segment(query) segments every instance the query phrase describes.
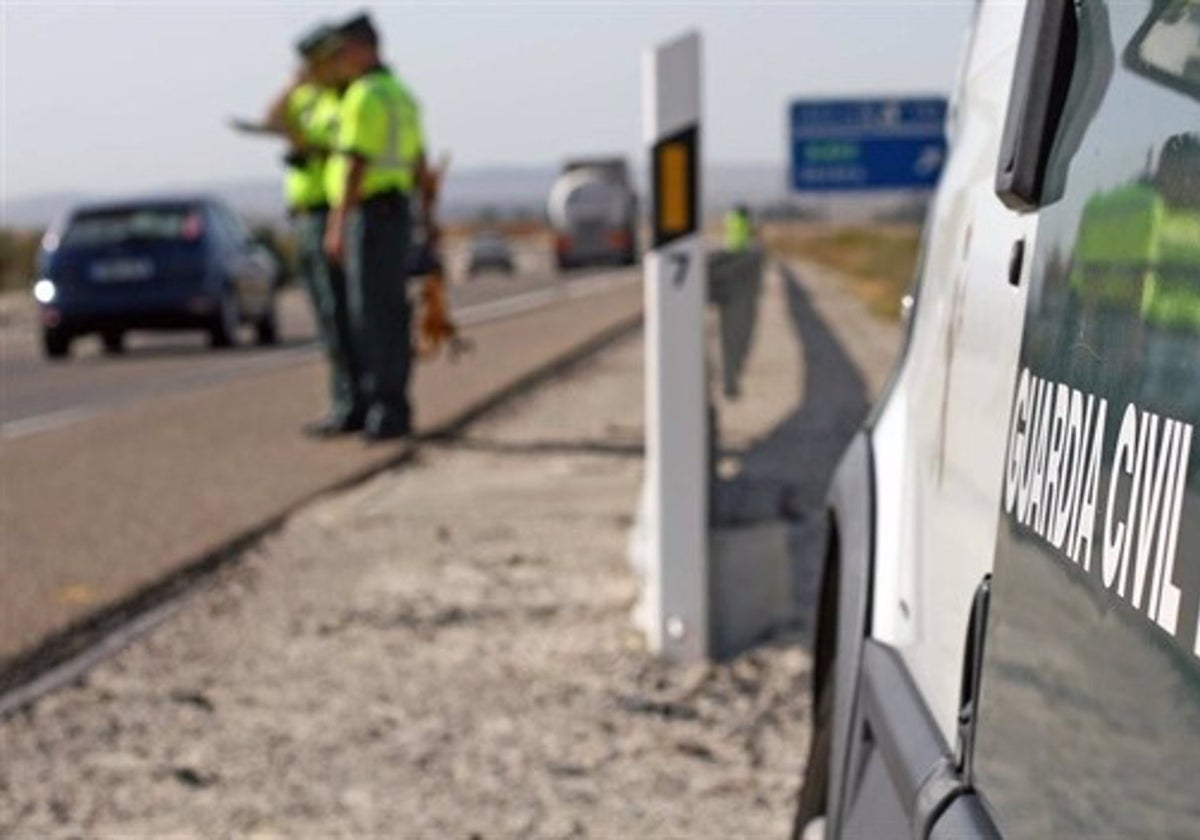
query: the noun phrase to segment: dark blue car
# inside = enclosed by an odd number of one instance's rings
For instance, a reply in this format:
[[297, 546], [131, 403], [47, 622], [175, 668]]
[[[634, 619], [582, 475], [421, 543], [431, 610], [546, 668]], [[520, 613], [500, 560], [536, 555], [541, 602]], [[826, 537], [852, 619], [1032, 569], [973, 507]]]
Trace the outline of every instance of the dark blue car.
[[98, 332], [108, 353], [121, 353], [127, 331], [137, 329], [197, 329], [207, 331], [212, 347], [233, 346], [241, 324], [253, 325], [259, 344], [273, 344], [277, 339], [275, 295], [281, 276], [280, 264], [268, 249], [254, 241], [238, 218], [220, 201], [201, 196], [179, 196], [79, 206], [45, 235], [39, 257], [40, 277], [33, 290], [40, 305], [45, 354], [52, 358], [67, 357], [74, 337]]

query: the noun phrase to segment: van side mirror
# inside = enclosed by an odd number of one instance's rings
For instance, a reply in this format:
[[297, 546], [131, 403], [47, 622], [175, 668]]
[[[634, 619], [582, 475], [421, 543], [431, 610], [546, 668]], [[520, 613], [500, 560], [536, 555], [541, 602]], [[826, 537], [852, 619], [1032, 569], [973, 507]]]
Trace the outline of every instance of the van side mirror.
[[1076, 56], [1078, 25], [1074, 0], [1033, 0], [1025, 11], [995, 181], [995, 192], [1004, 204], [1014, 210], [1027, 211], [1041, 207], [1048, 161], [1069, 89]]

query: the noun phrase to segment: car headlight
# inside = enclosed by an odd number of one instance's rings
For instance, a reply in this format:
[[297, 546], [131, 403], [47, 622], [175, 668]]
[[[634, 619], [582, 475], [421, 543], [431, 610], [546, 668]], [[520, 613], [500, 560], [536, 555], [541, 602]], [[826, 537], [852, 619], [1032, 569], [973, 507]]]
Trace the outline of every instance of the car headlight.
[[57, 294], [57, 290], [53, 281], [47, 278], [41, 278], [33, 285], [33, 295], [38, 302], [42, 304], [47, 304], [52, 303], [55, 299]]

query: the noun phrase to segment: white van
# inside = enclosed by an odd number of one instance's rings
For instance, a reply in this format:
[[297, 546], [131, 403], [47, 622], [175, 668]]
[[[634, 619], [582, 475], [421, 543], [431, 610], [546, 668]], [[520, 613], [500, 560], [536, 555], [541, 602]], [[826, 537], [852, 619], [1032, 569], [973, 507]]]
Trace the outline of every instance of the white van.
[[908, 340], [893, 383], [838, 469], [829, 497], [830, 536], [821, 594], [814, 675], [815, 728], [795, 833], [834, 836], [1196, 837], [1200, 828], [1200, 477], [1192, 430], [1200, 415], [1200, 0], [1043, 0], [1027, 4], [985, 0], [977, 6], [949, 119], [950, 156], [927, 224]]

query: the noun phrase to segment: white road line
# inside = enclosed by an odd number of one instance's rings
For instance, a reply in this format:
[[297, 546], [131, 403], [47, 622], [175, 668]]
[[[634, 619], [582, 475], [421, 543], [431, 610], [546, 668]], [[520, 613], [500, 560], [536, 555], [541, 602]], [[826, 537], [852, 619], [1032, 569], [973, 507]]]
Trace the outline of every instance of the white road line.
[[545, 288], [497, 300], [452, 310], [456, 322], [461, 325], [476, 324], [498, 319], [540, 307], [562, 297], [561, 290], [554, 288]]
[[455, 310], [455, 318], [460, 324], [467, 325], [496, 320], [525, 312], [559, 300], [575, 300], [640, 282], [640, 274], [631, 272], [618, 274], [604, 274], [572, 281], [568, 283]]
[[7, 422], [0, 426], [0, 440], [10, 440], [43, 432], [70, 425], [94, 417], [105, 410], [105, 405], [94, 405], [53, 411]]
[[[586, 277], [502, 299], [453, 309], [455, 320], [465, 326], [480, 324], [521, 314], [557, 302], [584, 298], [642, 281], [640, 273], [632, 272], [606, 273], [591, 277]], [[69, 426], [117, 409], [129, 403], [125, 401], [56, 410], [10, 421], [0, 424], [0, 441], [9, 441]], [[280, 361], [300, 360], [304, 357], [317, 353], [314, 345], [307, 345], [261, 358], [271, 363], [261, 366], [268, 370], [284, 368]], [[238, 367], [258, 367], [250, 363]]]

